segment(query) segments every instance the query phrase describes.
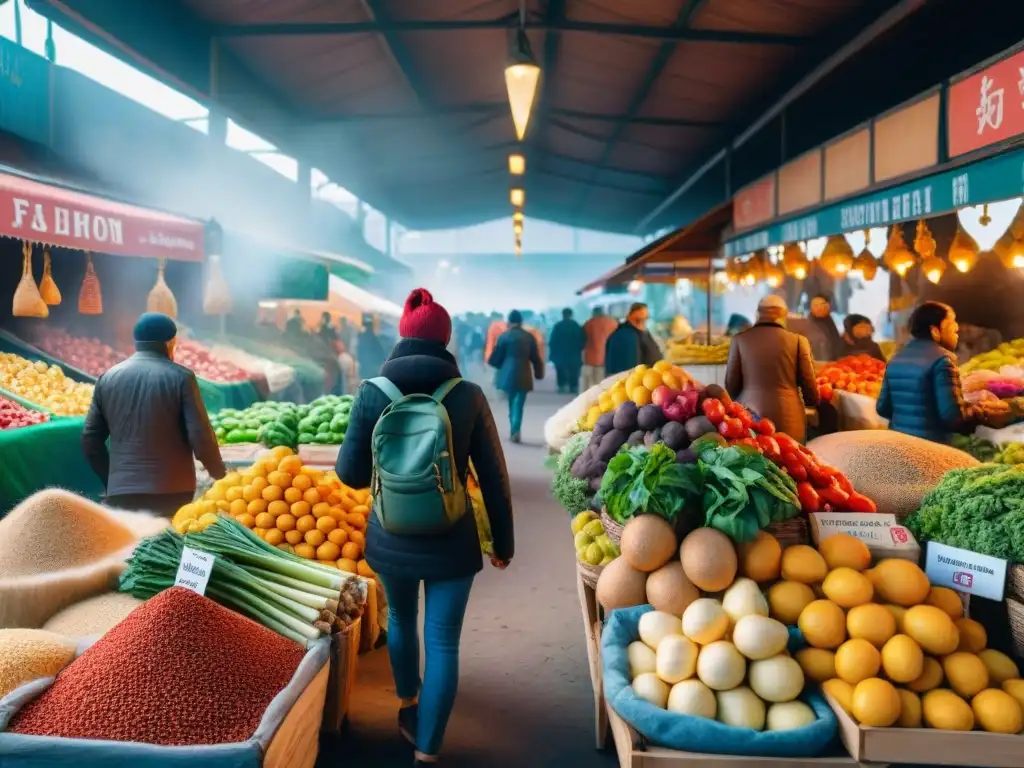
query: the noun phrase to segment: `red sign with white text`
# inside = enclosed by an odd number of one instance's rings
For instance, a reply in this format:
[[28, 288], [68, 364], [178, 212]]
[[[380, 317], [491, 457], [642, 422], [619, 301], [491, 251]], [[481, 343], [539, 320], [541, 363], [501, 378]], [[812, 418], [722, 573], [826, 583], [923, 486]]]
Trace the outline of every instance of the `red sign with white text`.
[[733, 204], [733, 226], [735, 231], [741, 231], [769, 221], [775, 217], [775, 173], [738, 191], [734, 197]]
[[1024, 50], [954, 84], [949, 88], [947, 101], [948, 143], [950, 157], [955, 157], [1024, 134]]
[[0, 173], [0, 235], [72, 249], [126, 256], [147, 257], [186, 261], [202, 261], [204, 254], [204, 224], [200, 222], [49, 185], [14, 175]]

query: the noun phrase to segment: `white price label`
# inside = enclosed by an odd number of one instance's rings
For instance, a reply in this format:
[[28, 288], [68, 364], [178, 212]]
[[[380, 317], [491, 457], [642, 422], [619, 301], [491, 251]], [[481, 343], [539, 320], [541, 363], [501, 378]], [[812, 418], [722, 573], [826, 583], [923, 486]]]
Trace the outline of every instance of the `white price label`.
[[1008, 561], [977, 553], [929, 541], [927, 547], [925, 571], [933, 585], [948, 587], [957, 591], [997, 601], [1003, 600], [1008, 565]]
[[215, 557], [211, 554], [207, 553], [184, 546], [175, 581], [175, 586], [180, 586], [204, 596], [214, 565]]

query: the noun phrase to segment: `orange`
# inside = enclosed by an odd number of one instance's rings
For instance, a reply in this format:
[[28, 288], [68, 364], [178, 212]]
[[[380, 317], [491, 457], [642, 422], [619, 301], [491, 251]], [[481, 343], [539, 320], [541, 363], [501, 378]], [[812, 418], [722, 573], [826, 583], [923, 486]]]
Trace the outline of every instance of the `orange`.
[[303, 492], [303, 499], [312, 506], [317, 504], [322, 501], [320, 494], [315, 488], [310, 488]]
[[252, 481], [251, 486], [257, 490], [257, 494], [261, 493], [269, 484], [264, 476], [256, 476]]
[[352, 508], [351, 511], [354, 514], [358, 514], [364, 517], [368, 517], [370, 513], [369, 507], [365, 505], [360, 505]]
[[939, 608], [948, 614], [955, 621], [963, 616], [963, 604], [960, 597], [954, 590], [944, 587], [940, 587], [932, 586], [926, 599], [925, 603]]
[[237, 523], [247, 528], [253, 528], [255, 525], [255, 520], [254, 516], [246, 512], [235, 517]]
[[296, 474], [292, 480], [292, 487], [304, 491], [312, 487], [312, 480], [308, 475], [302, 474]]
[[675, 373], [667, 372], [662, 375], [662, 383], [670, 388], [674, 390], [680, 390], [682, 387], [682, 381]]
[[308, 559], [315, 559], [315, 548], [307, 543], [301, 543], [295, 546], [294, 553], [300, 557]]
[[291, 455], [281, 459], [277, 469], [293, 476], [299, 474], [303, 466], [302, 460], [297, 456]]
[[359, 529], [365, 529], [367, 522], [366, 518], [360, 514], [350, 513], [346, 517], [346, 521], [353, 527]]
[[304, 535], [302, 531], [296, 530], [292, 530], [285, 533], [285, 538], [288, 544], [293, 545], [293, 546], [299, 544], [303, 541]]
[[247, 511], [249, 514], [254, 516], [266, 511], [267, 507], [267, 502], [262, 499], [255, 499], [247, 504]]
[[847, 641], [841, 645], [835, 653], [834, 662], [837, 676], [852, 685], [856, 685], [862, 681], [876, 676], [881, 666], [881, 656], [878, 650], [867, 640], [856, 638]]
[[243, 488], [242, 496], [243, 500], [250, 502], [260, 497], [261, 489], [252, 484], [250, 484]]
[[345, 544], [348, 540], [348, 534], [344, 529], [336, 528], [328, 533], [328, 540], [338, 545], [339, 547]]
[[236, 517], [245, 513], [247, 509], [247, 502], [240, 498], [238, 498], [231, 501], [229, 511], [232, 516]]
[[312, 515], [306, 515], [297, 518], [296, 527], [297, 530], [304, 533], [315, 528], [316, 520]]
[[285, 533], [279, 529], [267, 529], [265, 536], [265, 540], [267, 543], [275, 546], [284, 542]]
[[376, 574], [365, 559], [357, 562], [357, 571], [358, 575], [368, 578], [376, 578]]
[[362, 554], [362, 546], [351, 541], [342, 546], [341, 553], [343, 557], [358, 561]]
[[345, 501], [345, 497], [341, 492], [337, 491], [333, 491], [326, 500], [330, 505], [335, 506], [342, 505]]
[[330, 495], [333, 491], [333, 488], [329, 485], [321, 483], [316, 484], [316, 490], [319, 496], [321, 501], [326, 500]]
[[326, 541], [326, 535], [322, 532], [314, 528], [311, 530], [306, 532], [304, 538], [305, 543], [309, 544], [315, 547], [317, 547]]
[[357, 573], [357, 562], [348, 558], [342, 558], [337, 561], [337, 569], [353, 574]]
[[827, 538], [820, 543], [819, 550], [826, 562], [829, 569], [845, 567], [861, 572], [867, 569], [871, 562], [871, 554], [864, 542], [847, 534], [837, 534]]
[[253, 532], [257, 537], [261, 539], [265, 539], [266, 529], [256, 528]]
[[897, 634], [887, 641], [881, 651], [882, 665], [886, 675], [891, 681], [898, 683], [909, 684], [920, 678], [925, 670], [925, 658], [919, 645], [907, 635]]
[[890, 727], [899, 719], [902, 704], [900, 696], [892, 684], [879, 678], [869, 678], [858, 683], [854, 689], [852, 707], [854, 716], [861, 724], [876, 727]]
[[247, 470], [247, 473], [251, 474], [254, 479], [264, 479], [267, 471], [265, 466], [261, 462], [257, 462]]
[[291, 511], [297, 518], [302, 517], [311, 513], [310, 505], [305, 500], [297, 500], [291, 506]]
[[283, 499], [283, 490], [280, 486], [270, 485], [263, 490], [261, 495], [263, 499], [269, 502]]
[[328, 560], [333, 562], [339, 558], [340, 554], [340, 548], [334, 543], [327, 541], [320, 545], [317, 549], [316, 556], [318, 560]]
[[345, 514], [344, 509], [340, 506], [330, 505], [328, 514], [338, 522], [340, 523], [345, 521]]
[[642, 385], [642, 381], [643, 375], [635, 372], [629, 375], [625, 380], [623, 387], [627, 393], [631, 393], [636, 388]]
[[293, 451], [287, 446], [279, 446], [272, 449], [269, 455], [276, 459], [280, 460], [293, 455]]
[[623, 390], [614, 390], [610, 396], [610, 404], [612, 409], [616, 409], [629, 400], [627, 393]]
[[846, 639], [846, 618], [841, 608], [830, 600], [815, 600], [806, 606], [800, 614], [798, 621], [798, 625], [808, 643], [814, 647], [826, 649], [837, 649]]
[[955, 622], [960, 634], [960, 642], [957, 650], [978, 653], [986, 648], [987, 642], [987, 633], [984, 627], [977, 621], [967, 618], [959, 618]]
[[936, 659], [929, 657], [924, 657], [922, 674], [916, 679], [907, 684], [907, 687], [914, 692], [921, 693], [937, 688], [942, 683], [944, 676], [942, 665]]
[[228, 502], [232, 502], [243, 499], [244, 489], [236, 486], [228, 488], [225, 497]]
[[267, 479], [269, 483], [282, 489], [282, 490], [291, 486], [292, 476], [288, 473], [277, 470], [268, 474]]
[[361, 547], [365, 548], [365, 534], [361, 531], [357, 530], [349, 531], [349, 540], [355, 543]]
[[880, 648], [896, 633], [896, 620], [892, 613], [884, 606], [873, 603], [855, 606], [847, 613], [847, 631], [850, 638], [862, 638], [872, 643], [875, 647]]
[[336, 528], [338, 524], [334, 518], [328, 515], [317, 519], [316, 528], [327, 535]]
[[630, 393], [630, 400], [635, 403], [639, 408], [652, 403], [652, 394], [650, 390], [644, 387], [640, 386], [633, 389]]
[[327, 560], [316, 560], [321, 565], [331, 568], [337, 568], [335, 561]]
[[657, 371], [651, 370], [644, 374], [641, 383], [643, 387], [651, 391], [663, 385], [663, 379], [662, 374]]
[[296, 518], [291, 514], [285, 513], [278, 516], [276, 520], [276, 527], [283, 532], [288, 532], [294, 529], [296, 525]]
[[316, 502], [312, 508], [312, 513], [314, 517], [319, 518], [330, 514], [330, 510], [331, 508], [329, 504], [325, 502]]
[[274, 518], [270, 514], [263, 512], [256, 516], [255, 523], [258, 529], [269, 529], [275, 526]]
[[284, 490], [284, 500], [290, 504], [294, 504], [302, 499], [302, 490], [295, 487], [291, 487]]
[[286, 501], [279, 500], [270, 502], [267, 510], [274, 518], [289, 512], [289, 506]]

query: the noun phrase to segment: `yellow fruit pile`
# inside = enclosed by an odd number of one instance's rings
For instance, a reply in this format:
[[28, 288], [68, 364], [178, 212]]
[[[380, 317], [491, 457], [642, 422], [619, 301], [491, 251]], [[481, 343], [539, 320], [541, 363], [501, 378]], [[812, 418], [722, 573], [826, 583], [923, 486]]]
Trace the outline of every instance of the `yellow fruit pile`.
[[172, 521], [172, 526], [180, 533], [203, 530], [215, 521], [218, 514], [228, 514], [268, 543], [307, 559], [370, 578], [376, 576], [364, 558], [365, 532], [370, 511], [370, 495], [368, 490], [355, 490], [344, 485], [333, 471], [324, 472], [307, 466], [288, 447], [278, 447], [244, 471], [231, 473], [219, 480], [198, 500], [179, 509]]
[[0, 388], [62, 416], [79, 416], [87, 414], [93, 395], [93, 385], [77, 382], [67, 377], [58, 365], [49, 366], [41, 361], [31, 361], [11, 353], [0, 353]]
[[966, 374], [977, 370], [998, 371], [1004, 366], [1021, 367], [1024, 363], [1024, 339], [1016, 339], [1001, 344], [994, 350], [977, 355], [969, 360], [960, 367], [961, 373]]
[[669, 341], [666, 353], [666, 359], [672, 363], [678, 365], [724, 365], [728, 360], [730, 343], [727, 339], [724, 343], [711, 345], [703, 344], [681, 343]]
[[913, 562], [886, 558], [870, 569], [870, 554], [863, 542], [842, 534], [825, 539], [819, 551], [807, 546], [793, 546], [783, 551], [781, 566], [782, 579], [767, 590], [770, 615], [786, 623], [796, 622], [809, 646], [794, 654], [806, 677], [821, 684], [822, 689], [862, 725], [877, 727], [924, 727], [948, 730], [982, 730], [999, 733], [1019, 733], [1024, 727], [1024, 683], [1013, 660], [987, 646], [987, 634], [981, 624], [963, 616], [962, 602], [954, 590], [932, 586], [923, 571]]
[[653, 392], [661, 386], [667, 386], [674, 390], [680, 390], [691, 378], [684, 370], [663, 359], [652, 366], [639, 365], [627, 376], [619, 380], [611, 387], [599, 396], [598, 403], [590, 408], [580, 425], [581, 431], [591, 431], [602, 414], [611, 412], [628, 400], [640, 407], [651, 403]]

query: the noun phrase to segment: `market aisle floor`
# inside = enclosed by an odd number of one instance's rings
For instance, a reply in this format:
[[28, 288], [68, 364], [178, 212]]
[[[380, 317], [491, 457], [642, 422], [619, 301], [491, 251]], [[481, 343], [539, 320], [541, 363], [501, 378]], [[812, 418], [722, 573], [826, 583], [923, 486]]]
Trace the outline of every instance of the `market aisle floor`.
[[[516, 511], [517, 554], [512, 566], [502, 573], [487, 565], [475, 584], [463, 634], [460, 692], [447, 734], [444, 756], [446, 768], [563, 768], [602, 768], [615, 765], [617, 760], [594, 749], [593, 703], [567, 517], [548, 493], [550, 471], [544, 468], [543, 423], [566, 399], [545, 388], [528, 401], [522, 445], [505, 444]], [[348, 731], [339, 738], [325, 740], [316, 768], [397, 768], [411, 765], [411, 750], [397, 735], [394, 692], [385, 649], [361, 657]], [[502, 433], [507, 432], [505, 403], [492, 402]]]

